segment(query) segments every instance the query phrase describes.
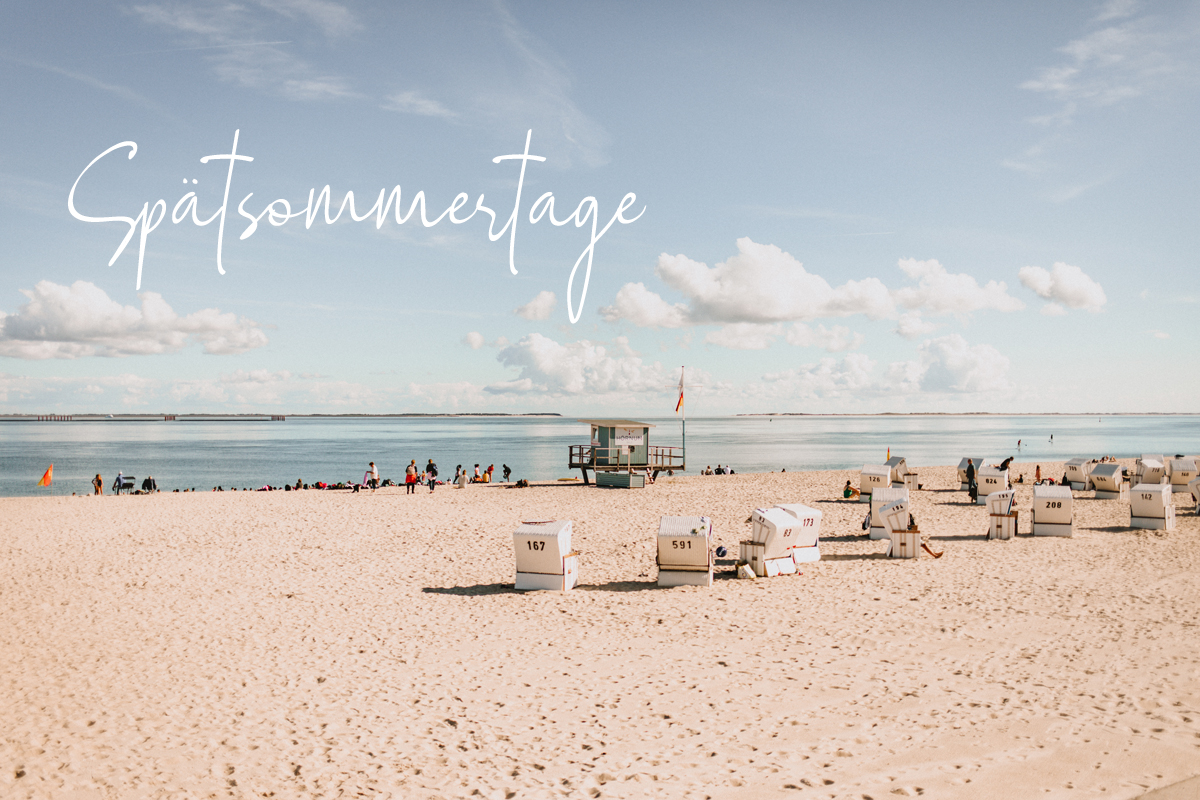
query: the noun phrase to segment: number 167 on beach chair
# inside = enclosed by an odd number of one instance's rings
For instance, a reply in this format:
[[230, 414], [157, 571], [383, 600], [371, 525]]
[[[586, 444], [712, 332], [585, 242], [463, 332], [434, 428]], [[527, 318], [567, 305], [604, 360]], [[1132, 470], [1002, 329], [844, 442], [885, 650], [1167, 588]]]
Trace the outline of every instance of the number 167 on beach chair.
[[568, 591], [576, 585], [578, 577], [578, 553], [571, 549], [572, 521], [568, 520], [523, 522], [513, 535], [516, 566], [515, 589], [520, 590], [547, 590]]

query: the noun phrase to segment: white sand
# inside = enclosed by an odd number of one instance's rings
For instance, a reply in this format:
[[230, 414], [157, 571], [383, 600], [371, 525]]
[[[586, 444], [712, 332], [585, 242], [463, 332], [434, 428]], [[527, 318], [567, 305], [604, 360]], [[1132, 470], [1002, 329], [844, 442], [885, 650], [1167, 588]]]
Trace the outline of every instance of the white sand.
[[[867, 506], [833, 501], [850, 472], [679, 477], [633, 492], [567, 485], [423, 491], [179, 494], [140, 497], [0, 499], [0, 798], [715, 797], [1130, 798], [1200, 773], [1200, 523], [1182, 496], [1174, 532], [1129, 531], [1127, 505], [1076, 495], [1075, 537], [985, 542], [986, 510], [965, 503], [952, 468], [923, 468], [913, 513], [943, 559], [884, 560], [885, 541], [868, 541], [858, 526]], [[707, 514], [734, 556], [752, 508], [783, 501], [808, 503], [824, 510], [822, 560], [798, 576], [662, 590], [655, 586], [653, 537], [660, 514]], [[583, 587], [567, 594], [514, 594], [511, 532], [520, 519], [574, 518]], [[1030, 486], [1018, 492], [1022, 532], [1029, 531]], [[1042, 464], [1044, 475], [1061, 476], [1062, 464]]]

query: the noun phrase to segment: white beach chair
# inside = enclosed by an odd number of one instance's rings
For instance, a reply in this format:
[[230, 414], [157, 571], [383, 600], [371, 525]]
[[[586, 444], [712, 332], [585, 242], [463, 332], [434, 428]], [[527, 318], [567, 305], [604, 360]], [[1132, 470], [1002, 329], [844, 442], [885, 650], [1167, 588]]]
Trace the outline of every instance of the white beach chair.
[[909, 504], [907, 499], [900, 499], [886, 504], [880, 510], [888, 532], [889, 545], [886, 555], [891, 558], [919, 558], [921, 546], [919, 530], [909, 528]]
[[915, 492], [920, 488], [920, 484], [918, 482], [918, 472], [910, 470], [903, 477], [903, 486], [911, 492]]
[[1071, 537], [1073, 533], [1073, 496], [1069, 486], [1040, 486], [1034, 485], [1033, 491], [1032, 527], [1034, 536], [1054, 536]]
[[1115, 499], [1128, 502], [1129, 485], [1124, 478], [1121, 465], [1112, 463], [1101, 463], [1093, 466], [1089, 478], [1095, 488], [1094, 498], [1099, 499]]
[[823, 514], [818, 510], [799, 503], [795, 504], [780, 504], [775, 507], [790, 513], [796, 520], [797, 530], [792, 537], [794, 541], [791, 549], [793, 560], [797, 564], [814, 562], [820, 560], [819, 538], [821, 521]]
[[958, 466], [958, 476], [960, 483], [960, 491], [968, 491], [966, 472], [968, 464], [974, 464], [977, 480], [978, 483], [978, 470], [984, 465], [984, 459], [976, 457], [964, 457], [960, 462]]
[[662, 516], [660, 520], [657, 541], [658, 586], [663, 587], [686, 586], [711, 586], [713, 581], [712, 536], [712, 521], [707, 517]]
[[1078, 457], [1066, 461], [1065, 470], [1072, 491], [1083, 491], [1091, 489], [1089, 475], [1095, 463], [1090, 459]]
[[1007, 469], [1002, 470], [995, 466], [983, 466], [978, 469], [976, 480], [978, 488], [976, 503], [980, 505], [986, 504], [988, 495], [1010, 489], [1009, 474]]
[[773, 577], [783, 574], [794, 574], [798, 571], [791, 551], [793, 543], [800, 538], [798, 521], [795, 516], [782, 508], [756, 508], [751, 517], [752, 528], [751, 539], [740, 542], [740, 561], [749, 565], [757, 577]]
[[1016, 537], [1018, 523], [1018, 514], [1013, 509], [1015, 498], [1015, 491], [1011, 489], [990, 493], [986, 498], [989, 521], [988, 539], [1010, 540]]
[[874, 490], [882, 488], [891, 488], [891, 468], [886, 465], [864, 465], [860, 473], [860, 493], [859, 502], [870, 502], [871, 495]]
[[1135, 462], [1135, 479], [1131, 482], [1135, 485], [1140, 484], [1156, 484], [1166, 482], [1167, 478], [1165, 465], [1162, 456], [1144, 455]]
[[1160, 483], [1148, 484], [1143, 483], [1135, 486], [1130, 490], [1130, 528], [1172, 531], [1175, 527], [1175, 516], [1172, 498], [1173, 493], [1169, 484]]
[[909, 491], [905, 488], [896, 488], [889, 487], [876, 490], [870, 501], [871, 511], [869, 534], [869, 539], [889, 539], [888, 529], [880, 511], [885, 505], [900, 500], [910, 502]]
[[516, 565], [515, 589], [520, 590], [546, 590], [569, 591], [578, 583], [578, 553], [571, 549], [572, 520], [556, 520], [558, 521], [524, 522], [513, 534]]
[[1188, 457], [1183, 459], [1171, 459], [1167, 462], [1169, 481], [1172, 488], [1172, 492], [1185, 494], [1189, 492], [1189, 485], [1197, 476], [1197, 463]]
[[891, 457], [885, 462], [891, 471], [890, 479], [892, 487], [905, 487], [905, 476], [908, 471], [906, 459], [902, 457]]

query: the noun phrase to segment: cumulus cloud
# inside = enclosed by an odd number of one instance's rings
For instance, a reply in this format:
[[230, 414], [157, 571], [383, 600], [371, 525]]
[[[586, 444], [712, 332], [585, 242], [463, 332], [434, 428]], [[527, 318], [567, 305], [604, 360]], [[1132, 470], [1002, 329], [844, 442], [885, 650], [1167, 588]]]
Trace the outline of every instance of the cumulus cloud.
[[712, 268], [681, 255], [660, 255], [655, 274], [669, 286], [687, 297], [690, 304], [690, 321], [694, 324], [754, 322], [761, 323], [797, 321], [862, 314], [872, 319], [883, 318], [892, 312], [893, 305], [886, 287], [876, 278], [848, 282], [835, 288], [820, 276], [807, 272], [802, 263], [776, 246], [756, 243], [745, 237], [737, 240], [738, 254]]
[[933, 392], [948, 393], [1008, 392], [1011, 388], [1007, 375], [1010, 365], [1009, 359], [991, 346], [982, 344], [972, 346], [959, 334], [952, 334], [925, 341], [919, 350], [917, 360], [891, 363], [887, 371], [886, 384], [899, 393]]
[[626, 339], [618, 337], [611, 346], [585, 340], [566, 343], [561, 343], [535, 332], [500, 351], [497, 358], [505, 366], [518, 369], [519, 373], [515, 380], [485, 386], [485, 391], [495, 394], [527, 393], [534, 392], [562, 395], [599, 395], [617, 393], [662, 392], [670, 382], [670, 373], [658, 363], [647, 364], [629, 347]]
[[614, 305], [602, 307], [599, 311], [606, 321], [613, 322], [624, 319], [639, 327], [664, 328], [679, 328], [688, 325], [689, 310], [685, 304], [670, 304], [656, 293], [649, 290], [642, 282], [626, 284], [617, 292]]
[[1038, 266], [1025, 266], [1019, 272], [1019, 278], [1022, 284], [1050, 303], [1043, 309], [1043, 313], [1052, 314], [1067, 313], [1062, 308], [1081, 309], [1095, 313], [1100, 311], [1106, 302], [1106, 296], [1102, 287], [1078, 267], [1057, 261], [1050, 272]]
[[476, 350], [482, 348], [485, 344], [485, 337], [481, 334], [472, 330], [464, 338], [464, 343]]
[[536, 295], [531, 301], [515, 309], [515, 313], [526, 320], [535, 321], [545, 320], [550, 317], [556, 306], [557, 302], [555, 293], [544, 289]]
[[915, 284], [890, 291], [880, 279], [851, 280], [835, 287], [822, 277], [808, 272], [797, 259], [773, 245], [762, 245], [743, 237], [737, 240], [738, 254], [712, 268], [682, 255], [659, 255], [655, 275], [684, 296], [685, 302], [671, 303], [642, 283], [626, 283], [618, 292], [614, 303], [599, 310], [606, 322], [628, 321], [641, 328], [680, 328], [703, 325], [722, 325], [706, 335], [705, 342], [735, 349], [764, 349], [782, 334], [784, 322], [796, 324], [787, 334], [789, 343], [804, 346], [820, 346], [832, 352], [856, 348], [862, 337], [842, 327], [812, 331], [804, 323], [817, 319], [862, 315], [869, 319], [898, 318], [897, 334], [911, 339], [932, 333], [938, 326], [922, 319], [920, 315], [954, 315], [960, 320], [977, 311], [1015, 312], [1025, 305], [1009, 294], [1005, 283], [993, 280], [981, 285], [975, 277], [964, 273], [952, 274], [936, 260], [899, 259], [898, 267]]
[[918, 312], [910, 312], [900, 315], [895, 333], [906, 339], [915, 339], [929, 334], [935, 331], [939, 326], [922, 318]]
[[911, 310], [919, 310], [932, 314], [952, 314], [961, 317], [976, 311], [991, 310], [1006, 312], [1018, 311], [1025, 307], [1022, 302], [1008, 294], [1006, 283], [990, 280], [982, 287], [974, 277], [963, 273], [951, 274], [936, 260], [920, 260], [910, 258], [899, 260], [898, 266], [909, 278], [918, 281], [916, 287], [903, 287], [893, 293], [898, 304]]
[[121, 305], [92, 283], [78, 280], [69, 287], [41, 280], [32, 290], [21, 290], [30, 301], [11, 314], [0, 313], [0, 356], [37, 360], [55, 358], [70, 359], [92, 356], [117, 357], [175, 352], [192, 343], [202, 343], [206, 353], [219, 355], [236, 354], [265, 345], [268, 341], [259, 324], [246, 318], [214, 309], [206, 309], [180, 317], [157, 292], [140, 293], [141, 307]]

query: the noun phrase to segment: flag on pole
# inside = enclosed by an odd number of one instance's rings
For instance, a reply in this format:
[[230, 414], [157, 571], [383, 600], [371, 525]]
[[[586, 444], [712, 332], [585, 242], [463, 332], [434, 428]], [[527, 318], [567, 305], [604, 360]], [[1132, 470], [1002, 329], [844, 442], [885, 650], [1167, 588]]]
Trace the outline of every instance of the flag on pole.
[[676, 407], [675, 412], [678, 414], [683, 405], [684, 399], [684, 370], [681, 366], [681, 374], [679, 386], [679, 396]]
[[37, 486], [50, 486], [52, 481], [53, 465], [51, 464], [37, 484]]
[[887, 456], [886, 460], [890, 460], [890, 445], [887, 450]]

